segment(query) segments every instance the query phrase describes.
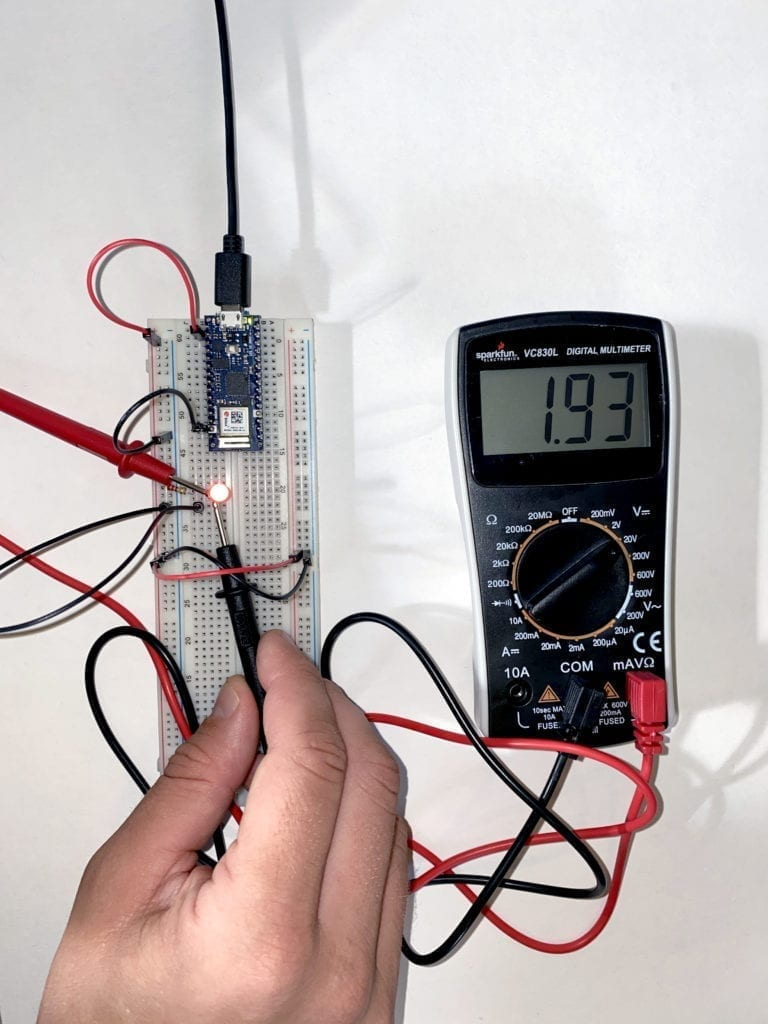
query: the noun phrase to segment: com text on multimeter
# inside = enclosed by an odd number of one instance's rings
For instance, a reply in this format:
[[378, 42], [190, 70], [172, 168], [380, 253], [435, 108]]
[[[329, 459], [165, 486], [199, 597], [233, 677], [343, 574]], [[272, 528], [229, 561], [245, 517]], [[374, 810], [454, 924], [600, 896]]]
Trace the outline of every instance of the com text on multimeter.
[[557, 738], [568, 683], [574, 676], [604, 690], [605, 700], [597, 726], [586, 742], [603, 747], [633, 738], [624, 675], [634, 669], [651, 671], [667, 679], [669, 723], [676, 717], [673, 682], [672, 621], [672, 564], [678, 413], [674, 334], [669, 325], [655, 318], [611, 313], [557, 312], [504, 318], [461, 327], [449, 340], [447, 360], [447, 405], [453, 472], [473, 583], [475, 712], [481, 730], [493, 737]]

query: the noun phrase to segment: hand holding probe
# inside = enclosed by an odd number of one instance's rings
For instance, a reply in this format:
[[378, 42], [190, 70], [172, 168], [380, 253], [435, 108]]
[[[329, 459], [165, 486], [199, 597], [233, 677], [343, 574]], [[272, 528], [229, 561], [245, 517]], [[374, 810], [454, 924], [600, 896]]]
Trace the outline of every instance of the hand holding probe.
[[[244, 676], [256, 700], [260, 716], [260, 730], [259, 751], [266, 753], [267, 747], [263, 724], [263, 705], [265, 692], [258, 679], [256, 672], [256, 653], [260, 637], [250, 593], [244, 585], [243, 575], [232, 574], [221, 576], [223, 594], [227, 605], [236, 644], [242, 664]], [[221, 543], [216, 552], [217, 559], [224, 568], [237, 568], [243, 565], [236, 545], [229, 542], [218, 502], [211, 502]]]

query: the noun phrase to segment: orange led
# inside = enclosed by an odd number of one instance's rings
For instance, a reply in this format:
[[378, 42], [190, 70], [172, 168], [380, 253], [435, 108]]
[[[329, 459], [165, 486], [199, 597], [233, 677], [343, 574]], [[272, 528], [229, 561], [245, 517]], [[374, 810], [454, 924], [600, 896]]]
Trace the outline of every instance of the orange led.
[[215, 482], [210, 485], [208, 489], [207, 494], [210, 500], [217, 504], [225, 503], [231, 496], [231, 490], [224, 482]]

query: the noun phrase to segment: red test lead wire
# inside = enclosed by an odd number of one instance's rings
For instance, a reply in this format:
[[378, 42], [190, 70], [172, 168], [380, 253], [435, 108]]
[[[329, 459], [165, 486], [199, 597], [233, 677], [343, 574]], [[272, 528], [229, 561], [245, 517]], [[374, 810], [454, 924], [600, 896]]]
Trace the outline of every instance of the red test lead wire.
[[628, 696], [635, 735], [635, 745], [642, 753], [659, 754], [663, 753], [663, 732], [666, 727], [667, 713], [667, 687], [664, 679], [648, 671], [629, 671], [626, 675]]
[[[0, 410], [48, 434], [105, 460], [116, 466], [120, 476], [126, 478], [136, 474], [162, 484], [170, 489], [187, 488], [204, 493], [204, 488], [178, 478], [175, 467], [141, 451], [133, 453], [122, 453], [117, 451], [110, 435], [0, 388]], [[135, 441], [132, 445], [139, 449], [142, 443]]]
[[[161, 658], [151, 647], [146, 647], [148, 652], [156, 668], [163, 692], [180, 733], [186, 741], [191, 735], [187, 721], [178, 699], [166, 667]], [[67, 586], [81, 593], [87, 592], [90, 588], [87, 584], [57, 569], [45, 561], [35, 556], [25, 556], [24, 562], [42, 573]], [[96, 591], [92, 596], [94, 600], [100, 602], [120, 616], [129, 626], [145, 630], [143, 623], [121, 603], [109, 595]], [[0, 533], [0, 546], [15, 555], [22, 555], [25, 549]]]
[[[483, 908], [483, 915], [507, 936], [531, 949], [550, 954], [563, 954], [577, 951], [595, 940], [607, 925], [617, 904], [634, 832], [650, 823], [656, 815], [658, 803], [655, 791], [650, 783], [666, 718], [666, 687], [663, 680], [649, 673], [628, 674], [628, 687], [637, 745], [644, 751], [642, 766], [639, 772], [627, 763], [601, 750], [556, 741], [538, 740], [488, 739], [488, 747], [553, 751], [591, 759], [618, 771], [634, 782], [636, 789], [624, 822], [620, 824], [576, 830], [579, 837], [585, 840], [620, 836], [610, 888], [604, 905], [594, 924], [580, 936], [567, 942], [553, 943], [537, 939], [516, 929], [489, 907]], [[412, 849], [431, 863], [433, 868], [411, 881], [411, 892], [419, 891], [437, 874], [451, 873], [453, 869], [470, 860], [507, 849], [513, 840], [505, 839], [467, 850], [444, 860], [413, 838], [410, 843]], [[470, 741], [464, 735], [397, 716], [373, 713], [367, 716], [373, 723], [394, 725], [467, 746]], [[162, 690], [182, 737], [188, 739], [191, 733], [166, 667], [157, 653], [147, 648], [156, 667]], [[33, 568], [82, 593], [89, 589], [88, 585], [66, 574], [33, 555], [24, 559]], [[93, 598], [113, 610], [130, 625], [143, 629], [141, 621], [112, 597], [96, 591]], [[531, 835], [527, 846], [563, 841], [559, 833], [545, 832]], [[14, 554], [22, 554], [25, 549], [0, 534], [0, 546]], [[464, 883], [457, 883], [458, 890], [471, 902], [477, 898], [475, 892]], [[229, 811], [238, 823], [241, 819], [242, 811], [234, 802]]]
[[[643, 828], [651, 823], [658, 809], [658, 797], [643, 768], [639, 770], [623, 760], [600, 749], [553, 740], [533, 740], [506, 738], [489, 738], [484, 741], [489, 748], [553, 752], [567, 754], [599, 763], [625, 776], [642, 796], [645, 805], [641, 814], [634, 814], [621, 823], [575, 830], [580, 839], [616, 838]], [[468, 747], [471, 743], [464, 733], [454, 732], [402, 717], [379, 713], [370, 713], [366, 716], [372, 723], [391, 725]], [[450, 868], [475, 858], [506, 850], [514, 840], [510, 838], [497, 841], [459, 853], [441, 862], [441, 867]], [[527, 845], [543, 845], [565, 841], [561, 833], [546, 831], [532, 835]], [[414, 892], [441, 871], [429, 871], [414, 879]]]
[[[578, 836], [585, 840], [620, 836], [610, 886], [601, 912], [591, 927], [576, 939], [554, 943], [535, 938], [515, 928], [489, 907], [483, 909], [482, 914], [504, 934], [529, 948], [548, 954], [566, 954], [582, 949], [598, 937], [611, 919], [619, 897], [634, 832], [650, 824], [656, 816], [658, 805], [657, 796], [650, 782], [658, 754], [663, 750], [662, 735], [667, 714], [665, 681], [651, 672], [627, 673], [627, 689], [630, 701], [636, 745], [644, 753], [640, 772], [623, 761], [597, 749], [545, 740], [489, 739], [486, 745], [496, 748], [548, 750], [567, 753], [597, 761], [620, 772], [634, 782], [636, 789], [623, 824], [576, 830]], [[432, 868], [411, 880], [411, 892], [417, 891], [438, 875], [451, 874], [454, 868], [471, 860], [508, 849], [514, 840], [506, 839], [464, 851], [444, 860], [413, 838], [410, 848], [432, 864]], [[399, 717], [382, 714], [370, 714], [369, 721], [394, 725], [467, 746], [470, 742], [466, 736]], [[526, 845], [536, 845], [562, 841], [563, 837], [555, 831], [533, 834]], [[456, 882], [457, 889], [472, 903], [478, 898], [476, 894], [467, 884]]]
[[[527, 947], [543, 953], [560, 955], [574, 952], [588, 945], [598, 937], [610, 921], [618, 900], [634, 832], [635, 828], [620, 837], [610, 886], [605, 903], [598, 917], [589, 929], [575, 939], [564, 942], [554, 943], [535, 938], [515, 928], [488, 906], [482, 912], [488, 921], [508, 937]], [[493, 844], [475, 851], [466, 851], [466, 856], [461, 854], [444, 861], [422, 844], [412, 839], [410, 848], [433, 864], [433, 868], [419, 878], [412, 891], [422, 887], [433, 874], [443, 874], [445, 866], [450, 875], [450, 868], [484, 853], [506, 850], [511, 844], [511, 840]], [[638, 787], [630, 805], [626, 819], [626, 826], [639, 818], [654, 817], [657, 804], [655, 796], [653, 802], [653, 814], [641, 813], [645, 799], [645, 793], [643, 787]], [[598, 838], [611, 834], [606, 828], [575, 830], [581, 838]], [[648, 783], [653, 771], [654, 759], [653, 755], [645, 755], [641, 772], [644, 782]], [[477, 898], [473, 890], [463, 883], [457, 883], [457, 889], [472, 903]], [[562, 837], [548, 832], [547, 837], [558, 842]], [[539, 837], [532, 836], [530, 844], [534, 845]]]
[[[185, 741], [191, 737], [191, 731], [167, 669], [161, 658], [153, 648], [146, 647], [156, 669], [163, 694], [180, 733]], [[87, 584], [67, 574], [35, 556], [27, 556], [23, 560], [36, 570], [81, 593], [91, 590]], [[129, 625], [142, 630], [146, 629], [142, 622], [122, 604], [109, 595], [96, 591], [91, 595], [93, 599], [111, 609]], [[22, 555], [25, 549], [0, 533], [0, 546], [15, 555]], [[230, 807], [230, 813], [239, 824], [242, 816], [242, 810], [234, 802]]]

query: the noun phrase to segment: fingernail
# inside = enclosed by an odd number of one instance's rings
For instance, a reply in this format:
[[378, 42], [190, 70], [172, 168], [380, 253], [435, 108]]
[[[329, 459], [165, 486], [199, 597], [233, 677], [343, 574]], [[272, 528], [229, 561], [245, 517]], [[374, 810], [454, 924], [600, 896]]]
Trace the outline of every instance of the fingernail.
[[215, 703], [212, 713], [213, 716], [226, 718], [232, 715], [236, 710], [240, 702], [240, 697], [237, 688], [234, 684], [233, 680], [228, 679], [220, 691]]

